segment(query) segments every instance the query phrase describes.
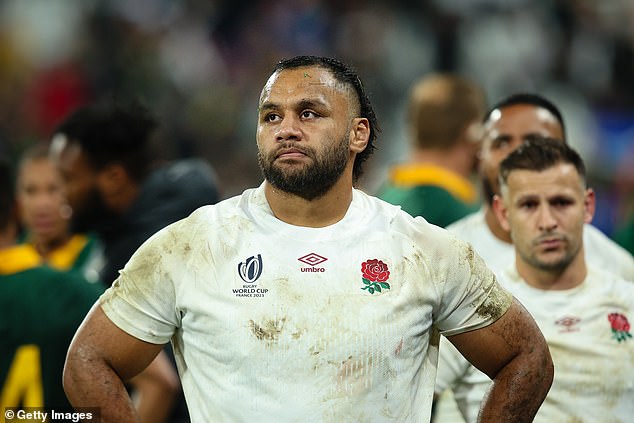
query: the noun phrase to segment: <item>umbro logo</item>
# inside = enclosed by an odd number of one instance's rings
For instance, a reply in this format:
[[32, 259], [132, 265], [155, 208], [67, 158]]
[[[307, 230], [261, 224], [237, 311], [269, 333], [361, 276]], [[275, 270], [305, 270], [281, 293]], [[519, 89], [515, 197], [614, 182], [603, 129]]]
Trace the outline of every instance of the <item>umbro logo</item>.
[[300, 260], [299, 261], [310, 266], [311, 267], [302, 267], [299, 269], [303, 272], [324, 272], [326, 268], [320, 267], [315, 267], [328, 260], [327, 258], [319, 255], [315, 253], [311, 253], [301, 257], [297, 259]]
[[578, 324], [582, 321], [580, 318], [572, 316], [565, 316], [555, 321], [555, 324], [561, 327], [559, 333], [568, 332], [574, 332], [579, 330]]

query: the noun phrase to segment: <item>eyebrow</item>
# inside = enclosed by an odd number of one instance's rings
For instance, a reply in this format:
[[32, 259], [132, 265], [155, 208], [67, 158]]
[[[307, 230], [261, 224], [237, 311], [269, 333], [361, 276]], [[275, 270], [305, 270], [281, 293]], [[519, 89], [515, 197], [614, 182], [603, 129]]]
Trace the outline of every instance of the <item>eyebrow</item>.
[[[319, 99], [301, 99], [296, 105], [295, 109], [301, 109], [323, 107], [328, 107], [327, 103]], [[269, 110], [274, 110], [280, 107], [279, 103], [269, 102], [265, 102], [260, 105], [259, 109], [260, 111]]]

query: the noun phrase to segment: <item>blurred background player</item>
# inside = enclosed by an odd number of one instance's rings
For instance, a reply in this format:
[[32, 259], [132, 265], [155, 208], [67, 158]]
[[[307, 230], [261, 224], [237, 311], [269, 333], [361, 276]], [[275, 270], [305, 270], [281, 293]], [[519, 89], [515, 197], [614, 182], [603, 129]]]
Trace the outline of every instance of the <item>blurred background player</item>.
[[137, 103], [122, 104], [104, 103], [88, 106], [78, 109], [63, 121], [54, 132], [51, 150], [67, 184], [68, 200], [73, 212], [72, 221], [76, 230], [97, 232], [104, 245], [105, 262], [101, 278], [107, 285], [111, 284], [134, 251], [150, 236], [165, 226], [187, 216], [200, 206], [217, 202], [219, 195], [213, 170], [207, 163], [200, 159], [187, 159], [166, 163], [160, 161], [154, 153], [151, 141], [158, 124], [148, 109]]
[[48, 144], [43, 143], [32, 146], [23, 153], [18, 165], [16, 179], [16, 194], [22, 233], [19, 240], [35, 249], [47, 265], [65, 271], [80, 271], [89, 281], [96, 282], [103, 263], [103, 254], [101, 246], [95, 236], [79, 233], [71, 233], [70, 226], [72, 209], [67, 202], [63, 179], [58, 169], [48, 156]]
[[62, 371], [67, 350], [73, 335], [88, 311], [103, 290], [102, 284], [89, 283], [78, 274], [57, 271], [41, 264], [41, 257], [30, 245], [17, 244], [18, 228], [18, 218], [14, 195], [12, 171], [7, 160], [0, 159], [0, 388], [0, 409], [7, 407], [39, 407], [69, 410], [70, 405], [67, 400], [62, 387]]
[[[498, 272], [500, 282], [522, 302], [536, 319], [548, 343], [556, 370], [553, 384], [535, 419], [536, 422], [563, 422], [628, 421], [634, 413], [634, 360], [634, 341], [629, 321], [634, 317], [634, 284], [604, 269], [587, 264], [583, 234], [595, 212], [595, 193], [587, 187], [584, 163], [575, 151], [558, 140], [537, 138], [523, 144], [503, 161], [500, 168], [501, 194], [494, 199], [493, 208], [501, 226], [511, 234], [515, 248], [515, 263]], [[464, 372], [464, 358], [446, 342], [441, 345], [441, 362], [444, 367], [456, 370], [457, 381], [453, 386], [466, 422], [475, 422], [480, 404], [491, 384], [486, 376], [470, 366]]]
[[[499, 163], [524, 142], [534, 136], [548, 137], [567, 142], [563, 117], [558, 108], [547, 99], [537, 94], [513, 94], [496, 104], [486, 116], [483, 141], [481, 146], [479, 172], [485, 202], [480, 210], [454, 223], [446, 228], [461, 238], [471, 243], [476, 251], [483, 256], [488, 265], [494, 268], [503, 268], [513, 262], [513, 248], [510, 235], [499, 223], [491, 207], [494, 195], [499, 193]], [[634, 257], [591, 224], [584, 232], [587, 259], [601, 268], [608, 268], [628, 280], [634, 279]]]
[[[153, 234], [167, 225], [185, 217], [201, 206], [218, 202], [219, 194], [214, 171], [206, 161], [195, 158], [163, 163], [155, 153], [152, 143], [158, 124], [149, 110], [137, 101], [123, 104], [101, 103], [80, 108], [64, 120], [54, 132], [51, 148], [51, 152], [64, 177], [67, 187], [69, 203], [73, 210], [72, 221], [76, 230], [97, 232], [104, 246], [105, 264], [100, 277], [108, 286], [118, 277], [118, 273], [138, 247]], [[171, 418], [174, 422], [188, 421], [188, 413], [182, 392], [179, 388], [179, 399]], [[166, 350], [172, 362], [173, 387], [180, 386], [175, 378], [175, 365], [172, 351], [169, 346]]]
[[394, 166], [390, 171], [389, 180], [378, 192], [378, 197], [400, 207], [413, 216], [421, 216], [431, 223], [443, 227], [476, 210], [479, 205], [479, 194], [471, 179], [476, 167], [476, 154], [479, 148], [481, 122], [486, 110], [485, 96], [480, 87], [466, 78], [447, 74], [433, 74], [418, 81], [411, 90], [407, 118], [411, 150], [408, 162]]
[[[479, 173], [485, 202], [480, 210], [450, 225], [446, 228], [471, 244], [474, 248], [494, 270], [504, 269], [514, 262], [514, 251], [510, 235], [500, 224], [491, 207], [494, 195], [499, 193], [498, 175], [500, 162], [523, 143], [532, 138], [541, 136], [566, 141], [565, 125], [562, 114], [556, 105], [549, 100], [539, 95], [527, 93], [518, 93], [510, 96], [495, 104], [487, 114], [485, 120], [485, 132], [479, 155]], [[609, 269], [627, 280], [634, 279], [634, 260], [630, 254], [592, 225], [587, 224], [583, 233], [587, 261], [596, 267]], [[460, 381], [469, 380], [473, 375], [469, 367], [463, 362], [461, 366], [450, 368], [443, 356], [455, 352], [451, 344], [442, 338], [436, 390], [439, 395]], [[441, 411], [454, 409], [451, 395], [446, 394], [441, 397], [438, 406]], [[453, 389], [453, 395], [459, 407], [465, 409], [462, 405], [465, 401], [469, 401], [468, 392], [462, 392], [458, 389]], [[439, 416], [440, 421], [459, 421], [452, 411], [450, 420], [444, 420], [444, 416]]]

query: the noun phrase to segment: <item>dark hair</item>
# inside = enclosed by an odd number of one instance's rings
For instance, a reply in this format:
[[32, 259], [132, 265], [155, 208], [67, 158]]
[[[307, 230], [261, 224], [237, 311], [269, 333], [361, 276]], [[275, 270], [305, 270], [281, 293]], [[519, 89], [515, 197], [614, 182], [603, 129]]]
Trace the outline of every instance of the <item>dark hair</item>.
[[523, 104], [531, 105], [548, 110], [558, 121], [561, 127], [564, 138], [562, 141], [566, 142], [566, 129], [562, 113], [554, 103], [544, 97], [537, 94], [527, 93], [515, 93], [503, 99], [492, 106], [486, 114], [484, 118], [484, 122], [487, 122], [490, 118], [493, 111], [514, 105]]
[[586, 176], [586, 171], [584, 163], [579, 154], [570, 146], [556, 139], [538, 136], [533, 136], [508, 155], [500, 164], [499, 180], [501, 185], [505, 185], [511, 172], [515, 170], [544, 171], [559, 163], [565, 163], [573, 165], [585, 184]]
[[66, 136], [69, 142], [78, 143], [91, 164], [98, 170], [109, 164], [115, 162], [121, 163], [132, 178], [140, 182], [146, 175], [151, 163], [152, 157], [149, 145], [150, 136], [157, 126], [157, 122], [147, 109], [138, 102], [133, 102], [125, 105], [110, 103], [95, 104], [77, 109], [56, 128], [53, 134], [62, 134]]
[[314, 66], [322, 67], [330, 71], [336, 80], [351, 87], [355, 93], [359, 106], [360, 117], [368, 119], [370, 126], [370, 133], [367, 146], [361, 153], [357, 154], [353, 167], [353, 178], [356, 182], [363, 173], [362, 165], [371, 155], [375, 149], [375, 140], [377, 134], [380, 130], [375, 112], [358, 75], [352, 67], [334, 58], [314, 56], [297, 56], [289, 59], [284, 59], [277, 63], [271, 73], [271, 75], [283, 70]]
[[50, 147], [48, 142], [37, 142], [24, 150], [20, 156], [17, 168], [18, 170], [22, 168], [25, 163], [32, 161], [43, 159], [48, 159]]
[[14, 217], [15, 198], [12, 168], [9, 159], [3, 156], [0, 156], [0, 230], [6, 230]]

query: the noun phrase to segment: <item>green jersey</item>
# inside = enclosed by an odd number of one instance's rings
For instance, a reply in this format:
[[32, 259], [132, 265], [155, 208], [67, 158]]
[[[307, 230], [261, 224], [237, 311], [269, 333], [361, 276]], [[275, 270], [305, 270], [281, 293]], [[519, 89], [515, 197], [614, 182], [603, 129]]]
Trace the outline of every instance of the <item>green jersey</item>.
[[69, 407], [62, 385], [62, 371], [69, 344], [77, 328], [102, 291], [100, 284], [91, 284], [76, 274], [62, 272], [40, 265], [40, 258], [26, 245], [0, 250], [0, 387], [0, 409], [7, 407], [37, 407], [56, 408]]
[[394, 167], [391, 171], [389, 180], [378, 193], [378, 197], [392, 204], [401, 206], [403, 210], [413, 216], [421, 216], [431, 223], [439, 226], [444, 227], [479, 209], [479, 203], [476, 189], [470, 181], [446, 169], [427, 164], [403, 165]]

